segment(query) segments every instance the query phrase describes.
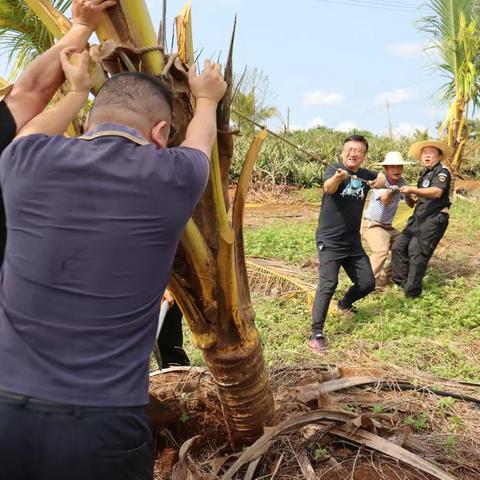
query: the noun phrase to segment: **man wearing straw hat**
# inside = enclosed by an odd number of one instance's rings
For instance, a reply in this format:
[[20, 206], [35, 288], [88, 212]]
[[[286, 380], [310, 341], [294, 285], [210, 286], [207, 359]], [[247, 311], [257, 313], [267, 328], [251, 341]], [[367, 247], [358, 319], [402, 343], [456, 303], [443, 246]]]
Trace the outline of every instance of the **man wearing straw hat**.
[[400, 152], [393, 151], [387, 153], [383, 162], [379, 164], [384, 167], [386, 179], [385, 188], [372, 190], [370, 201], [364, 216], [365, 220], [362, 226], [362, 236], [370, 248], [370, 260], [376, 283], [376, 287], [380, 288], [386, 285], [390, 279], [391, 271], [391, 266], [385, 263], [395, 240], [400, 233], [393, 227], [392, 223], [398, 208], [401, 199], [404, 198], [409, 207], [414, 207], [414, 201], [409, 194], [400, 194], [400, 188], [408, 184], [402, 176], [404, 165], [412, 163], [405, 162]]
[[[46, 52], [38, 57], [28, 66], [14, 85], [9, 85], [5, 82], [0, 80], [0, 155], [25, 124], [42, 111], [46, 106], [65, 79], [60, 62], [60, 52], [65, 48], [74, 48], [80, 52], [86, 47], [88, 40], [100, 18], [100, 13], [118, 2], [115, 0], [74, 0], [72, 6], [72, 27], [61, 40]], [[3, 262], [7, 232], [5, 224], [5, 212], [2, 198], [0, 194], [0, 267]]]
[[448, 159], [451, 155], [451, 147], [443, 142], [429, 140], [413, 143], [408, 153], [415, 159], [420, 161], [425, 169], [420, 176], [416, 187], [404, 186], [400, 188], [401, 193], [417, 196], [416, 206], [414, 211], [401, 235], [396, 239], [392, 251], [392, 281], [402, 287], [406, 297], [414, 298], [419, 296], [422, 291], [422, 283], [429, 261], [448, 226], [450, 201], [449, 196], [451, 177], [449, 170], [441, 162]]

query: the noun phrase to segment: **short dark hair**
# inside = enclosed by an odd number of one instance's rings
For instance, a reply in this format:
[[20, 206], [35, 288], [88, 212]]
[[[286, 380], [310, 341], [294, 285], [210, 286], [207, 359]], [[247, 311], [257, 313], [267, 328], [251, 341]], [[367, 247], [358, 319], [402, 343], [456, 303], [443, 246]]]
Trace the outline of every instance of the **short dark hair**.
[[173, 102], [171, 90], [167, 87], [161, 79], [152, 75], [141, 72], [126, 72], [115, 75], [105, 82], [97, 94], [92, 107], [91, 117], [95, 116], [96, 112], [105, 108], [116, 108], [128, 110], [140, 115], [154, 123], [160, 120], [170, 120]]
[[362, 143], [365, 147], [365, 152], [368, 152], [369, 146], [367, 139], [364, 136], [360, 135], [351, 135], [345, 139], [343, 143], [343, 145], [351, 141], [358, 142]]

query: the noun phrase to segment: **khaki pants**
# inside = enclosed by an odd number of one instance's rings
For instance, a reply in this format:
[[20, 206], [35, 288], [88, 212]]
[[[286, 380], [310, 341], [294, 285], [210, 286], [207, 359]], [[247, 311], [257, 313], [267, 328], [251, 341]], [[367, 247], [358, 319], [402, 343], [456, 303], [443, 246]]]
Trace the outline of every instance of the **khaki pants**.
[[391, 266], [390, 261], [386, 262], [394, 242], [400, 233], [391, 225], [386, 225], [370, 220], [364, 219], [361, 230], [362, 237], [369, 247], [370, 255], [369, 256], [377, 287], [389, 281], [391, 273]]

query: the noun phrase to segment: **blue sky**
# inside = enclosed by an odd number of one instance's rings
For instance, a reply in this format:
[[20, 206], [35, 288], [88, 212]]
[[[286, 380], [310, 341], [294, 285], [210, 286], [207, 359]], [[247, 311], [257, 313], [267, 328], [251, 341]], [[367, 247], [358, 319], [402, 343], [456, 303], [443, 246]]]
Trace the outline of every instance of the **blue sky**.
[[[426, 39], [415, 27], [415, 22], [428, 12], [419, 0], [299, 0], [295, 2], [279, 0], [192, 0], [195, 48], [203, 48], [204, 56], [217, 56], [221, 52], [226, 53], [234, 16], [238, 13], [237, 36], [234, 63], [236, 72], [241, 73], [245, 66], [261, 68], [269, 78], [274, 103], [285, 118], [287, 109], [291, 108], [291, 124], [297, 128], [306, 128], [320, 124], [339, 129], [360, 128], [382, 134], [388, 131], [386, 101], [389, 100], [392, 125], [396, 135], [407, 134], [414, 128], [429, 128], [431, 134], [435, 135], [435, 124], [443, 117], [444, 109], [436, 106], [435, 93], [444, 80], [431, 70], [435, 57], [422, 52]], [[181, 10], [186, 0], [168, 0], [167, 43], [170, 44], [174, 16]], [[155, 27], [159, 26], [162, 0], [147, 0]], [[281, 120], [272, 120], [270, 127], [280, 128]], [[4, 71], [4, 59], [0, 59], [0, 68]]]
[[[219, 50], [226, 51], [234, 15], [238, 14], [237, 37], [234, 64], [240, 74], [245, 66], [261, 68], [269, 78], [274, 101], [285, 118], [287, 109], [291, 107], [291, 123], [300, 129], [319, 124], [341, 129], [354, 127], [385, 134], [388, 130], [386, 102], [388, 98], [393, 129], [396, 135], [409, 133], [414, 128], [428, 128], [433, 135], [437, 121], [442, 119], [445, 110], [436, 106], [435, 93], [445, 80], [431, 70], [436, 58], [422, 51], [427, 38], [415, 28], [415, 21], [429, 13], [419, 0], [298, 0], [294, 2], [267, 0], [192, 0], [194, 45], [203, 47], [205, 55], [218, 54]], [[167, 12], [170, 34], [174, 15], [180, 11], [185, 1], [169, 0]], [[154, 24], [158, 25], [161, 13], [161, 0], [146, 0], [151, 9]], [[280, 122], [275, 120], [271, 125], [279, 128]]]

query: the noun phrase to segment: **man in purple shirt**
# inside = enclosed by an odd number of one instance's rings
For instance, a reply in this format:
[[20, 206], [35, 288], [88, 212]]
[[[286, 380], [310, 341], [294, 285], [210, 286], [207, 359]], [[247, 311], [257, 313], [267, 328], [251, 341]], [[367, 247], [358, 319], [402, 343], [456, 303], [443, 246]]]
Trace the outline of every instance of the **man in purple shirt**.
[[77, 68], [69, 61], [70, 52], [62, 52], [62, 62], [71, 90], [56, 106], [33, 119], [5, 151], [0, 161], [0, 176], [7, 217], [8, 238], [0, 286], [0, 472], [10, 480], [61, 480], [120, 479], [151, 480], [153, 476], [152, 432], [144, 408], [148, 401], [148, 375], [150, 354], [154, 346], [160, 300], [168, 280], [175, 252], [183, 229], [202, 193], [208, 178], [210, 154], [216, 134], [216, 108], [226, 89], [219, 67], [207, 61], [201, 76], [192, 68], [189, 73], [190, 88], [196, 100], [196, 110], [181, 147], [165, 148], [170, 131], [171, 93], [158, 78], [142, 73], [120, 74], [107, 81], [95, 99], [84, 137], [68, 139], [59, 135], [87, 99], [89, 85], [85, 79], [89, 55], [84, 53]]

